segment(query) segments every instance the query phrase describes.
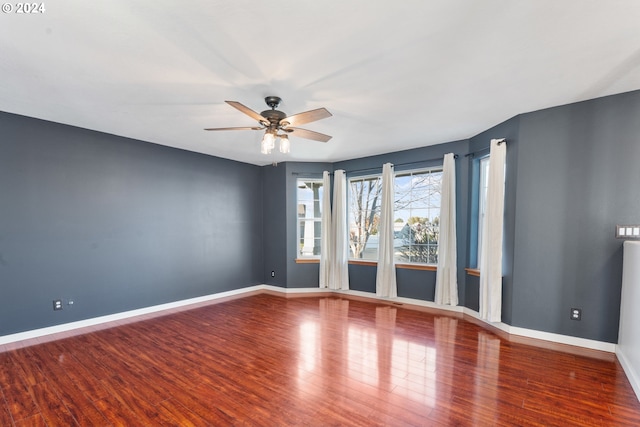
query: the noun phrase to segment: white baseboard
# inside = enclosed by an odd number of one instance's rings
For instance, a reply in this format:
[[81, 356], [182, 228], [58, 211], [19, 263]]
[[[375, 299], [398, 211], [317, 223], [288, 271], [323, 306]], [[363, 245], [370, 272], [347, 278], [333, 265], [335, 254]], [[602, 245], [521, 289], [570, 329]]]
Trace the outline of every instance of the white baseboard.
[[0, 345], [18, 342], [36, 338], [40, 338], [49, 335], [72, 331], [78, 329], [133, 318], [147, 314], [156, 313], [172, 309], [230, 297], [250, 292], [263, 290], [264, 285], [258, 285], [250, 287], [203, 296], [184, 300], [117, 313], [48, 327], [8, 335], [0, 336]]
[[639, 401], [640, 401], [640, 378], [639, 374], [635, 369], [633, 365], [629, 360], [629, 358], [625, 354], [624, 349], [617, 345], [616, 350], [616, 354], [619, 361], [622, 366], [629, 381]]
[[286, 288], [270, 285], [258, 285], [257, 287], [261, 290], [265, 290], [277, 292], [287, 294], [306, 294], [325, 293], [336, 292], [325, 288]]
[[541, 340], [554, 342], [564, 344], [596, 350], [612, 353], [615, 353], [616, 344], [588, 339], [564, 335], [516, 327], [507, 325], [510, 334], [522, 336]]
[[8, 344], [65, 332], [69, 332], [77, 329], [129, 319], [144, 315], [230, 297], [258, 291], [269, 291], [292, 295], [297, 294], [328, 293], [349, 295], [383, 301], [389, 303], [399, 303], [464, 314], [468, 315], [510, 334], [564, 344], [615, 353], [617, 348], [615, 344], [522, 328], [512, 326], [502, 323], [489, 323], [481, 319], [478, 313], [465, 307], [439, 305], [432, 302], [400, 297], [392, 299], [379, 297], [373, 293], [351, 290], [346, 291], [317, 288], [285, 288], [263, 284], [240, 289], [213, 294], [114, 314], [43, 328], [8, 335], [0, 336], [0, 345]]
[[293, 293], [326, 291], [335, 293], [355, 296], [383, 301], [390, 303], [399, 303], [459, 313], [463, 313], [505, 332], [509, 334], [546, 341], [612, 353], [616, 353], [616, 344], [553, 333], [512, 326], [501, 322], [488, 322], [480, 317], [479, 313], [466, 307], [460, 306], [440, 305], [430, 301], [419, 300], [401, 297], [391, 299], [380, 297], [373, 293], [353, 290], [344, 291], [313, 288], [289, 289], [270, 287], [270, 289], [289, 294]]
[[481, 321], [487, 324], [497, 328], [509, 334], [514, 335], [562, 344], [574, 346], [611, 353], [615, 353], [616, 344], [594, 340], [564, 335], [542, 331], [512, 326], [501, 322], [488, 322], [480, 317], [479, 313], [465, 307], [464, 313]]

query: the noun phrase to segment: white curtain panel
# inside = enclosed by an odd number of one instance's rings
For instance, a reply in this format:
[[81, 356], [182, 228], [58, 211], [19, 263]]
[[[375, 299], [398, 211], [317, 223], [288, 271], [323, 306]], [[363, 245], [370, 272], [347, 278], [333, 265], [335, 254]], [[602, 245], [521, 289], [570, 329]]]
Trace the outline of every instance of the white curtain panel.
[[396, 274], [394, 258], [394, 178], [393, 165], [390, 163], [383, 164], [382, 183], [381, 210], [378, 231], [379, 241], [376, 283], [376, 294], [381, 297], [396, 298], [397, 294]]
[[502, 270], [502, 257], [503, 233], [505, 176], [506, 142], [503, 138], [491, 140], [486, 212], [483, 226], [483, 235], [480, 264], [480, 297], [479, 306], [481, 318], [491, 322], [501, 322]]
[[328, 171], [323, 171], [323, 193], [321, 209], [322, 210], [321, 231], [321, 249], [320, 260], [319, 283], [319, 288], [328, 288], [330, 281], [330, 272], [331, 264], [330, 259], [334, 250], [333, 245], [331, 221], [331, 206], [330, 175]]
[[441, 192], [441, 202], [438, 247], [438, 258], [436, 278], [435, 297], [435, 303], [457, 306], [458, 304], [457, 267], [456, 222], [456, 191], [455, 168], [455, 161], [453, 152], [444, 156]]
[[333, 205], [332, 222], [334, 249], [333, 253], [330, 259], [331, 269], [331, 279], [329, 283], [329, 288], [336, 290], [349, 290], [348, 267], [348, 252], [347, 207], [346, 200], [347, 194], [346, 179], [344, 170], [338, 170], [334, 172], [334, 182]]

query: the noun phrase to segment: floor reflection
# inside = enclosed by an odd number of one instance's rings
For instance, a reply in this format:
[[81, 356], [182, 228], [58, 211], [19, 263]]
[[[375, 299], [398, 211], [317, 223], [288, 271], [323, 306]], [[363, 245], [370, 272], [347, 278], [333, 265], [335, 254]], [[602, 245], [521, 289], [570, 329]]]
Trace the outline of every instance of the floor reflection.
[[378, 372], [379, 368], [378, 363], [378, 350], [376, 330], [364, 326], [354, 325], [349, 325], [348, 330], [347, 353], [348, 373], [349, 379], [357, 381], [374, 386], [378, 386], [379, 377]]
[[318, 356], [317, 352], [320, 346], [318, 331], [318, 322], [307, 321], [301, 324], [299, 328], [300, 356], [298, 366], [298, 377], [303, 378], [305, 373], [314, 371]]
[[350, 320], [348, 300], [327, 298], [319, 300], [319, 316], [305, 321], [299, 326], [300, 346], [298, 365], [298, 381], [301, 389], [314, 394], [319, 392], [313, 376], [329, 378], [331, 383], [323, 385], [334, 389], [346, 387], [361, 390], [367, 390], [371, 393], [390, 392], [395, 396], [410, 399], [422, 405], [434, 407], [437, 399], [452, 395], [450, 378], [453, 374], [450, 363], [443, 363], [444, 368], [437, 369], [438, 361], [453, 360], [458, 319], [447, 317], [437, 317], [424, 327], [434, 329], [435, 342], [416, 342], [403, 334], [401, 329], [396, 331], [397, 308], [385, 305], [376, 307], [374, 316], [368, 322], [362, 320], [362, 312]]
[[495, 411], [497, 404], [498, 391], [500, 348], [501, 340], [494, 335], [486, 332], [478, 331], [477, 359], [474, 388], [473, 408], [478, 417], [489, 409]]
[[[390, 304], [374, 304], [331, 297], [306, 302], [305, 310], [287, 325], [296, 325], [295, 335], [299, 342], [288, 348], [298, 353], [282, 355], [285, 389], [295, 393], [299, 408], [311, 408], [314, 417], [318, 413], [331, 413], [336, 425], [621, 425], [609, 408], [620, 404], [618, 393], [631, 398], [629, 408], [635, 408], [636, 401], [630, 386], [615, 378], [616, 365], [595, 359], [595, 365], [605, 365], [604, 373], [594, 379], [591, 375], [603, 366], [594, 366], [594, 360], [510, 342], [476, 324], [448, 312], [420, 312]], [[594, 386], [602, 396], [591, 396]]]
[[[298, 386], [301, 391], [313, 394], [319, 394], [318, 385], [314, 383], [315, 376], [319, 375], [323, 378], [330, 378], [338, 383], [344, 374], [344, 361], [346, 357], [345, 347], [349, 307], [349, 300], [330, 298], [319, 299], [319, 317], [310, 318], [302, 322], [299, 328]], [[321, 389], [329, 384], [320, 384]]]

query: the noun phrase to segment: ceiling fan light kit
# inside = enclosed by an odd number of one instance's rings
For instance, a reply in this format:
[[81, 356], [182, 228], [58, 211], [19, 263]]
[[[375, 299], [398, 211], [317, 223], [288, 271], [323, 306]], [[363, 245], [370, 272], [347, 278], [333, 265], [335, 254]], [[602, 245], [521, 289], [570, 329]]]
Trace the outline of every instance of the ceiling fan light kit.
[[333, 115], [325, 108], [321, 108], [289, 116], [283, 112], [276, 109], [281, 102], [281, 98], [276, 96], [269, 96], [265, 98], [265, 103], [272, 109], [263, 111], [259, 114], [251, 109], [236, 101], [224, 101], [228, 104], [257, 121], [261, 125], [258, 127], [238, 127], [216, 128], [206, 128], [207, 131], [234, 130], [265, 130], [263, 138], [261, 142], [261, 152], [264, 154], [270, 154], [275, 147], [275, 141], [278, 137], [280, 141], [279, 148], [280, 152], [285, 154], [290, 152], [289, 133], [299, 137], [327, 143], [332, 138], [331, 136], [308, 130], [299, 128], [293, 126], [304, 124], [323, 119]]
[[268, 129], [265, 133], [261, 143], [261, 151], [263, 154], [267, 154], [271, 153], [275, 145], [275, 137], [273, 133], [269, 130]]
[[280, 136], [280, 152], [284, 154], [286, 154], [290, 152], [290, 142], [288, 138], [288, 135], [285, 134]]

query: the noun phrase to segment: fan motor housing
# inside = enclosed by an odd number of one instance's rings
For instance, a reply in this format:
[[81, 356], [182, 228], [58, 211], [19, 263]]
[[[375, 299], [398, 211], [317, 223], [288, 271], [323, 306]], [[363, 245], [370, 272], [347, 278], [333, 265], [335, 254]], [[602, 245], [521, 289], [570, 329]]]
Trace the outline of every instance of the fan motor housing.
[[266, 110], [261, 112], [260, 115], [267, 119], [269, 122], [274, 123], [279, 123], [283, 118], [287, 117], [285, 113], [275, 109], [273, 110]]

